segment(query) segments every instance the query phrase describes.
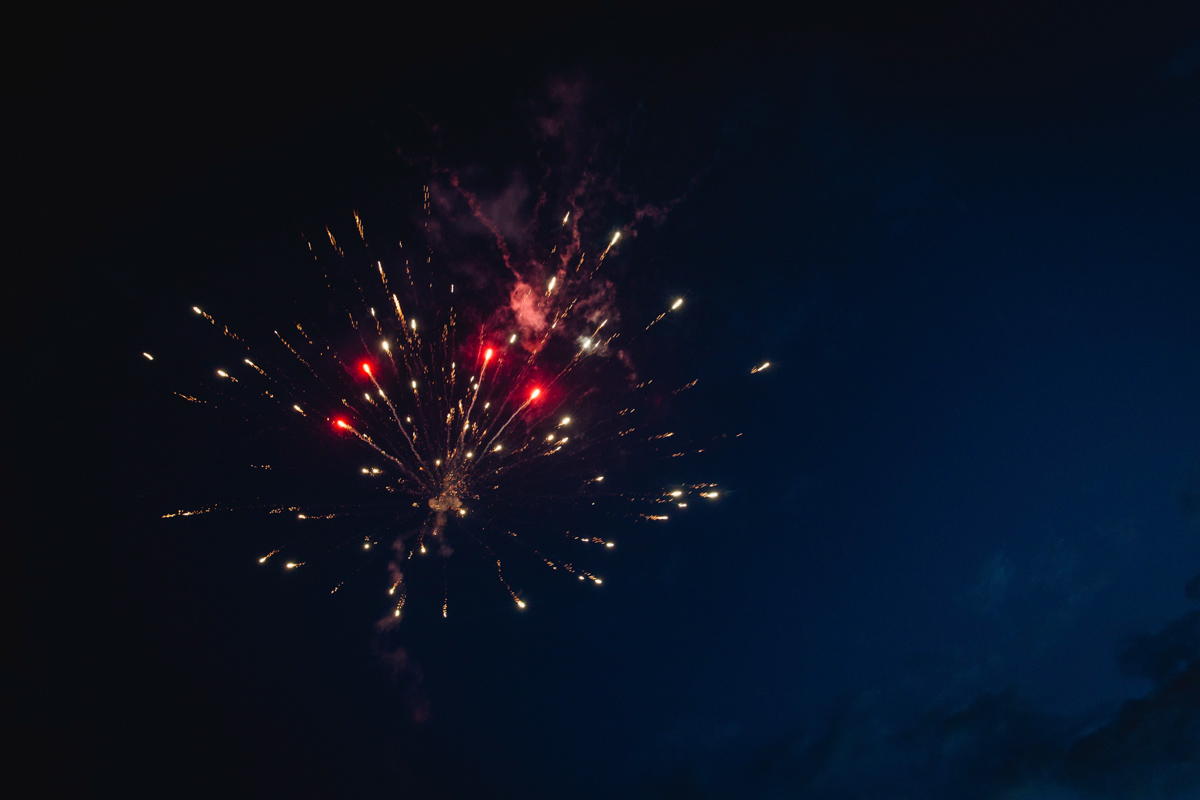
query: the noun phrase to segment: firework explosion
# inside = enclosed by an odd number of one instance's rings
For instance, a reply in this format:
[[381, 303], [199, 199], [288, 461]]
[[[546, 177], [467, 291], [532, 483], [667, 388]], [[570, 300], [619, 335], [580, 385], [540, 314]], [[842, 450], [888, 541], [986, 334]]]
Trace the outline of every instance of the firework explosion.
[[[564, 215], [543, 257], [519, 266], [476, 199], [452, 184], [491, 235], [504, 267], [471, 288], [456, 282], [453, 268], [436, 263], [427, 222], [424, 246], [406, 248], [401, 239], [385, 261], [373, 246], [356, 211], [354, 245], [343, 248], [328, 227], [316, 243], [304, 240], [320, 273], [323, 320], [290, 323], [261, 344], [251, 342], [199, 306], [192, 309], [241, 365], [217, 368], [205, 391], [177, 395], [193, 403], [233, 404], [286, 416], [344, 455], [351, 449], [371, 462], [355, 468], [378, 494], [376, 502], [330, 507], [271, 505], [269, 513], [291, 513], [307, 524], [339, 518], [384, 520], [374, 533], [350, 535], [367, 552], [382, 542], [390, 545], [387, 592], [391, 603], [382, 625], [399, 620], [407, 598], [406, 570], [416, 556], [450, 556], [458, 544], [471, 544], [496, 565], [496, 575], [518, 609], [527, 605], [505, 576], [498, 543], [516, 543], [550, 568], [599, 585], [603, 579], [543, 545], [612, 549], [615, 541], [561, 527], [548, 532], [545, 518], [528, 522], [528, 509], [570, 511], [593, 517], [607, 511], [627, 520], [661, 522], [692, 498], [717, 499], [713, 483], [689, 482], [638, 491], [604, 473], [621, 458], [679, 458], [706, 450], [677, 436], [662, 417], [647, 423], [642, 409], [663, 386], [637, 376], [631, 351], [666, 317], [683, 309], [683, 298], [668, 298], [660, 313], [625, 333], [614, 305], [614, 284], [602, 274], [623, 232], [607, 234], [591, 256], [586, 251], [576, 209]], [[288, 571], [304, 565], [280, 545], [258, 561], [281, 560]], [[193, 516], [225, 508], [214, 505], [164, 514], [166, 518]], [[675, 395], [696, 386], [695, 379], [664, 390]], [[426, 186], [424, 209], [430, 215], [430, 188]]]

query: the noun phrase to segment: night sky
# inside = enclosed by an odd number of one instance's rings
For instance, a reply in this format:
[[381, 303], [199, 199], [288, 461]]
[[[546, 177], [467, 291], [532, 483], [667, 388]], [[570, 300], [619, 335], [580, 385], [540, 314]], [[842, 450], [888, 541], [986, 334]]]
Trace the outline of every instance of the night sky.
[[[16, 766], [4, 779], [38, 797], [657, 798], [1200, 798], [1200, 9], [1193, 3], [999, 3], [827, 4], [769, 14], [628, 3], [593, 9], [292, 10], [278, 14], [51, 12], [22, 21], [25, 59], [8, 61], [11, 194], [5, 264], [5, 459], [3, 725]], [[329, 573], [287, 574], [255, 563], [279, 532], [257, 512], [162, 520], [180, 505], [253, 500], [261, 491], [310, 491], [326, 472], [266, 477], [247, 466], [272, 457], [279, 441], [238, 417], [185, 404], [143, 350], [199, 375], [215, 365], [192, 333], [191, 305], [219, 308], [270, 333], [306, 234], [417, 213], [423, 190], [414, 158], [451, 164], [490, 197], [530, 175], [545, 114], [568, 118], [567, 138], [645, 203], [687, 197], [613, 257], [620, 294], [631, 319], [686, 296], [644, 366], [702, 378], [704, 389], [673, 413], [688, 434], [744, 434], [704, 464], [727, 495], [657, 527], [610, 525], [618, 544], [596, 589], [530, 569], [520, 580], [531, 607], [518, 613], [481, 564], [449, 558], [452, 615], [413, 613], [386, 646], [375, 632], [384, 562], [369, 563], [345, 597], [328, 595]], [[313, 464], [326, 468], [330, 443], [312, 439]]]

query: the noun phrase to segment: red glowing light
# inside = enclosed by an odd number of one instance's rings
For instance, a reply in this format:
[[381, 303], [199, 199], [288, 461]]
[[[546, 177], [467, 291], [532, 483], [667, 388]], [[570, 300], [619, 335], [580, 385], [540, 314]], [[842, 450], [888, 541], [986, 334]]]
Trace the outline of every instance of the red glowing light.
[[531, 391], [530, 398], [531, 401], [535, 399], [540, 396], [541, 392], [541, 388], [536, 388]]
[[489, 361], [493, 354], [493, 348], [489, 348], [485, 351], [484, 358], [485, 362]]
[[340, 419], [335, 420], [335, 425], [340, 428], [344, 429], [349, 428], [349, 426], [344, 419]]
[[371, 375], [371, 365], [367, 362], [363, 362], [361, 365], [361, 370], [369, 376]]

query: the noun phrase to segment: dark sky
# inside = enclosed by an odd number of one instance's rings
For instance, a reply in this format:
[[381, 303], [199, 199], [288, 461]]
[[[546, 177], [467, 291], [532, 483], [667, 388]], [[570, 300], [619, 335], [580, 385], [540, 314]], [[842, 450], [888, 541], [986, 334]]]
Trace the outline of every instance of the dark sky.
[[[585, 797], [683, 798], [1200, 797], [1200, 436], [1200, 14], [1194, 4], [1004, 3], [813, 6], [794, 15], [620, 4], [600, 9], [292, 10], [285, 14], [52, 12], [14, 24], [26, 57], [6, 64], [13, 182], [3, 324], [7, 385], [3, 723], [37, 796]], [[619, 254], [630, 292], [688, 296], [688, 315], [665, 336], [659, 358], [715, 378], [771, 360], [771, 371], [699, 394], [680, 424], [745, 435], [709, 467], [729, 496], [656, 530], [623, 533], [600, 592], [531, 576], [535, 605], [523, 615], [467, 592], [462, 615], [404, 623], [408, 666], [394, 676], [376, 641], [372, 601], [333, 602], [320, 584], [253, 568], [272, 531], [260, 517], [242, 513], [169, 523], [159, 517], [181, 501], [243, 498], [256, 442], [238, 420], [183, 408], [139, 354], [180, 338], [193, 302], [247, 311], [296, 257], [297, 233], [421, 203], [406, 155], [437, 155], [494, 188], [531, 161], [532, 123], [561, 84], [585, 97], [577, 135], [618, 157], [621, 184], [658, 203], [697, 183], [663, 226], [646, 229]], [[467, 582], [480, 569], [449, 560]]]

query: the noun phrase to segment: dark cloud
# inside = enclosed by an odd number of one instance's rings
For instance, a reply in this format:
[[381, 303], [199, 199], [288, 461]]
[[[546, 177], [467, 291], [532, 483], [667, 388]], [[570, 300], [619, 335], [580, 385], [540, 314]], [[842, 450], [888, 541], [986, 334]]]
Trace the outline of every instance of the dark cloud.
[[[1066, 781], [1096, 797], [1200, 797], [1200, 661], [1194, 659], [1172, 677], [1145, 697], [1124, 703], [1113, 719], [1076, 740], [1063, 763], [1060, 774]], [[1171, 623], [1172, 637], [1178, 634]]]
[[702, 779], [709, 771], [700, 757], [692, 773], [674, 773], [646, 791], [648, 797], [834, 798], [1021, 798], [1025, 800], [1081, 800], [1085, 798], [1200, 798], [1200, 612], [1189, 612], [1152, 633], [1130, 638], [1117, 651], [1122, 674], [1154, 680], [1154, 688], [1145, 696], [1124, 702], [1112, 711], [1072, 717], [1047, 711], [1015, 688], [981, 694], [961, 705], [931, 708], [918, 715], [889, 712], [871, 692], [838, 700], [821, 731], [807, 730], [767, 745], [724, 779]]
[[1126, 643], [1119, 653], [1119, 667], [1126, 676], [1148, 678], [1160, 684], [1170, 680], [1185, 670], [1200, 657], [1200, 612], [1192, 612], [1164, 626], [1156, 633], [1137, 636]]
[[981, 695], [961, 709], [929, 711], [917, 722], [902, 723], [876, 708], [866, 696], [843, 701], [820, 734], [808, 734], [769, 748], [737, 777], [727, 796], [829, 798], [1008, 798], [1016, 788], [1049, 785], [1069, 746], [1057, 721], [1041, 713], [1014, 690]]

